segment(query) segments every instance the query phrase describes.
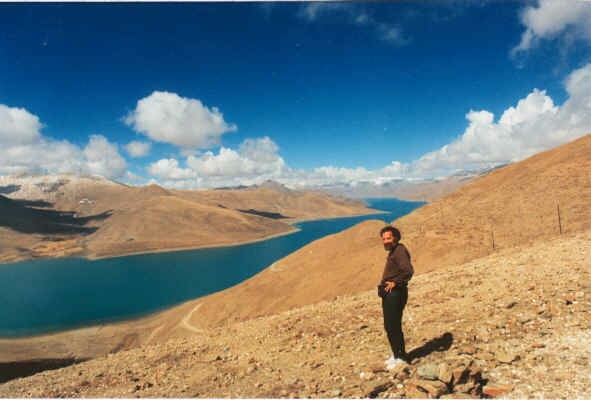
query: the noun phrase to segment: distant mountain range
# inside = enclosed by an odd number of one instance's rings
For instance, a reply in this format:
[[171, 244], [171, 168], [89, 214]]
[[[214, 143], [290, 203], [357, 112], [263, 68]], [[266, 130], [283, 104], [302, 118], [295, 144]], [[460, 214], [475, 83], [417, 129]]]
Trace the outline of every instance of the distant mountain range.
[[[154, 184], [146, 186], [129, 186], [96, 176], [60, 175], [20, 175], [0, 176], [0, 263], [33, 258], [71, 256], [102, 257], [138, 253], [234, 244], [257, 240], [294, 231], [291, 223], [300, 220], [357, 215], [371, 213], [362, 201], [342, 198], [319, 192], [291, 190], [275, 182], [266, 182], [259, 186], [218, 190], [169, 190]], [[225, 234], [230, 230], [235, 231], [232, 236]]]
[[449, 176], [429, 179], [401, 179], [384, 182], [379, 184], [371, 181], [358, 181], [354, 183], [343, 183], [329, 184], [318, 187], [308, 187], [305, 189], [311, 189], [320, 190], [335, 195], [343, 196], [351, 198], [368, 198], [395, 197], [404, 200], [429, 202], [435, 200], [455, 191], [464, 185], [477, 178], [485, 175], [497, 169], [507, 166], [508, 164], [503, 164], [490, 168], [486, 168], [475, 170], [471, 170], [459, 171]]

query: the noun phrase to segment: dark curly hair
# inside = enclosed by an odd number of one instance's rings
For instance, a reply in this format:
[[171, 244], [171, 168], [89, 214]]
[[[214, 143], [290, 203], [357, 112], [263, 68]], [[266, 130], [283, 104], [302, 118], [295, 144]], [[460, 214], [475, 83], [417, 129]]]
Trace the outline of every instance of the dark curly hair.
[[400, 241], [401, 237], [401, 235], [400, 231], [396, 228], [390, 225], [387, 225], [380, 230], [380, 237], [382, 237], [385, 232], [392, 232], [393, 237], [397, 240], [395, 241]]

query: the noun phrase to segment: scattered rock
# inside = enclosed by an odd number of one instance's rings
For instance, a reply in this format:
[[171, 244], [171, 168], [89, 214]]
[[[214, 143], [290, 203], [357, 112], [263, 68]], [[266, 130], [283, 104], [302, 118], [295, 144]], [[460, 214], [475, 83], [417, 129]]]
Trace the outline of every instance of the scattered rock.
[[438, 378], [439, 380], [447, 384], [451, 384], [453, 379], [453, 376], [452, 371], [450, 367], [447, 363], [441, 363], [440, 365], [439, 363]]
[[439, 366], [437, 363], [431, 362], [423, 365], [420, 365], [417, 369], [417, 373], [419, 377], [430, 380], [437, 380], [439, 376]]
[[515, 360], [519, 358], [519, 356], [513, 352], [507, 351], [500, 349], [502, 350], [497, 350], [495, 353], [495, 359], [502, 363], [506, 363], [509, 364], [513, 362]]
[[446, 393], [448, 393], [448, 388], [446, 384], [442, 382], [435, 380], [420, 380], [416, 381], [417, 388], [418, 387], [423, 390], [428, 394], [430, 398], [437, 398]]
[[513, 390], [513, 386], [511, 385], [497, 384], [488, 384], [482, 388], [482, 393], [485, 395], [493, 398], [502, 396], [512, 391]]

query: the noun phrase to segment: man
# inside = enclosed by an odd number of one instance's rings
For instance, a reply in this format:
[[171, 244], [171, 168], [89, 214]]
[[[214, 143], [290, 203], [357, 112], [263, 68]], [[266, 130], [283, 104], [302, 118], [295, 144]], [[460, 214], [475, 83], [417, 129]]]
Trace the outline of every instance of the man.
[[402, 329], [402, 317], [404, 308], [407, 302], [408, 292], [407, 284], [414, 272], [409, 253], [405, 246], [399, 242], [401, 238], [400, 231], [392, 226], [388, 225], [381, 229], [380, 234], [385, 250], [389, 252], [387, 258], [379, 288], [379, 293], [382, 298], [382, 302], [384, 325], [391, 348], [392, 352], [392, 356], [386, 360], [387, 369], [392, 369], [401, 363], [408, 362]]

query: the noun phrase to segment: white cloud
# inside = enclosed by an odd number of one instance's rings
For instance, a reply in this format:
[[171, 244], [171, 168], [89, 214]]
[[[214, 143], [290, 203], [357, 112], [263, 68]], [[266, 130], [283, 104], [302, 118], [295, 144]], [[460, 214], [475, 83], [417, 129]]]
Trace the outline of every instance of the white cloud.
[[253, 139], [246, 139], [237, 150], [221, 147], [218, 154], [209, 151], [200, 155], [187, 155], [185, 168], [179, 166], [179, 161], [173, 158], [160, 160], [147, 168], [150, 174], [163, 180], [168, 187], [183, 188], [233, 186], [244, 184], [253, 184], [262, 182], [268, 179], [280, 179], [288, 175], [290, 171], [278, 153], [278, 146], [268, 137]]
[[148, 172], [152, 175], [157, 177], [161, 179], [188, 179], [196, 177], [196, 175], [194, 171], [188, 168], [180, 168], [177, 159], [162, 159], [148, 166]]
[[116, 146], [100, 135], [94, 135], [90, 137], [88, 145], [83, 149], [65, 140], [60, 141], [41, 135], [42, 125], [38, 117], [24, 109], [10, 107], [0, 104], [0, 174], [8, 174], [25, 172], [44, 173], [63, 173], [98, 174], [111, 178], [119, 178], [126, 169], [126, 162], [119, 154]]
[[21, 108], [13, 108], [0, 104], [0, 144], [6, 145], [30, 144], [40, 139], [40, 131], [42, 127], [38, 117]]
[[309, 22], [316, 22], [323, 18], [338, 15], [344, 16], [349, 24], [360, 27], [364, 27], [372, 29], [377, 37], [381, 40], [396, 46], [402, 46], [408, 44], [409, 40], [405, 38], [402, 29], [397, 25], [378, 21], [368, 12], [358, 5], [353, 3], [321, 2], [312, 2], [300, 9], [299, 16]]
[[122, 176], [125, 171], [127, 166], [124, 158], [120, 156], [117, 145], [109, 142], [103, 135], [91, 135], [88, 144], [83, 151], [85, 165], [85, 169], [90, 173], [112, 178]]
[[566, 2], [558, 0], [540, 0], [537, 7], [531, 6], [527, 7], [521, 14], [521, 21], [526, 29], [522, 34], [520, 43], [512, 49], [511, 54], [514, 56], [521, 52], [527, 51], [534, 47], [541, 39], [553, 39], [563, 32], [570, 31], [576, 36], [591, 41], [591, 2], [587, 1], [575, 0]]
[[155, 91], [151, 95], [139, 100], [135, 110], [129, 113], [124, 121], [138, 132], [144, 134], [155, 141], [171, 143], [183, 147], [190, 147], [207, 148], [220, 143], [221, 134], [238, 130], [235, 124], [227, 124], [218, 108], [214, 107], [210, 109], [199, 100], [181, 97], [174, 93]]
[[143, 157], [149, 154], [151, 149], [151, 143], [149, 142], [133, 141], [128, 143], [125, 147], [125, 149], [129, 155], [135, 158]]
[[207, 152], [199, 157], [191, 156], [187, 157], [187, 164], [196, 172], [201, 176], [212, 177], [241, 177], [246, 178], [263, 177], [266, 179], [270, 179], [281, 176], [287, 169], [285, 162], [277, 153], [278, 149], [277, 145], [268, 137], [256, 139], [247, 139], [240, 145], [238, 151], [222, 147], [217, 156], [211, 152]]
[[394, 162], [379, 169], [371, 170], [362, 167], [346, 168], [335, 166], [324, 166], [309, 170], [294, 170], [288, 167], [279, 153], [278, 146], [268, 137], [245, 140], [237, 150], [222, 147], [218, 154], [207, 152], [198, 156], [189, 155], [186, 160], [187, 168], [179, 168], [177, 160], [163, 160], [159, 173], [152, 174], [166, 180], [161, 183], [167, 187], [184, 188], [205, 188], [256, 184], [268, 179], [272, 179], [292, 187], [315, 186], [342, 184], [355, 185], [360, 182], [370, 182], [378, 185], [403, 179], [407, 180], [445, 176], [457, 170], [483, 168], [516, 161], [591, 133], [591, 63], [584, 67], [574, 71], [566, 78], [564, 84], [569, 97], [562, 105], [556, 105], [550, 96], [543, 90], [534, 89], [526, 96], [507, 108], [496, 120], [493, 113], [486, 110], [470, 111], [466, 114], [467, 126], [463, 133], [454, 141], [409, 163]]
[[565, 85], [569, 98], [562, 106], [556, 106], [546, 92], [535, 89], [525, 98], [518, 101], [517, 105], [505, 110], [498, 122], [494, 122], [494, 115], [486, 110], [469, 112], [466, 116], [469, 122], [468, 127], [458, 139], [436, 151], [426, 154], [413, 163], [413, 174], [433, 174], [437, 172], [459, 168], [464, 169], [471, 167], [486, 167], [520, 160], [539, 152], [546, 150], [575, 139], [591, 132], [591, 63], [582, 68], [574, 71], [566, 78]]

